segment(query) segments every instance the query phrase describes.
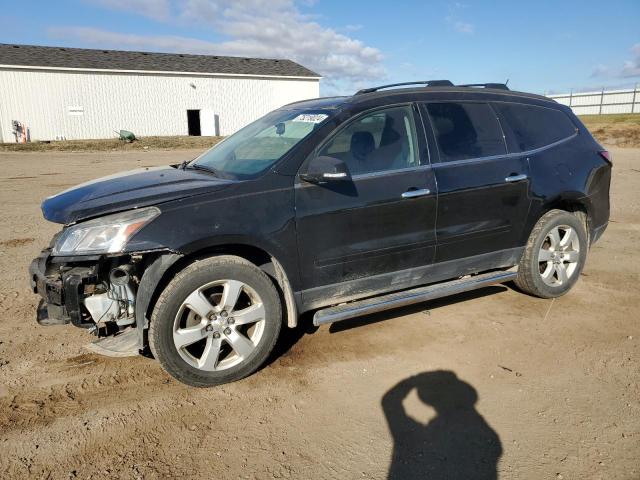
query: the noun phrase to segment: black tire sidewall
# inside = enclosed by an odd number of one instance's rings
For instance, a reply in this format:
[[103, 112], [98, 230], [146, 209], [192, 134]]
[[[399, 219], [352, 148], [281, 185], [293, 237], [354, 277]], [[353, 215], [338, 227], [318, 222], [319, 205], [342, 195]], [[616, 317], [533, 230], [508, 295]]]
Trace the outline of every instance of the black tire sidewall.
[[[153, 351], [165, 370], [181, 382], [194, 386], [211, 386], [236, 381], [252, 373], [264, 363], [274, 346], [280, 331], [282, 320], [280, 300], [277, 291], [268, 276], [249, 262], [216, 262], [215, 258], [197, 262], [188, 267], [169, 283], [158, 302], [152, 316], [150, 334], [150, 340], [153, 344]], [[231, 279], [240, 281], [251, 287], [260, 297], [265, 308], [265, 328], [260, 341], [248, 359], [233, 367], [216, 372], [208, 372], [200, 370], [190, 365], [182, 359], [173, 342], [173, 328], [176, 314], [187, 296], [206, 283], [224, 279]]]
[[[561, 296], [571, 289], [578, 280], [586, 262], [588, 248], [587, 237], [583, 223], [577, 216], [567, 212], [560, 212], [548, 219], [531, 246], [532, 250], [529, 261], [530, 263], [529, 267], [531, 274], [531, 281], [538, 292], [539, 296], [550, 298]], [[565, 285], [555, 286], [549, 286], [543, 281], [539, 272], [538, 253], [549, 232], [554, 228], [561, 225], [566, 225], [572, 227], [578, 236], [580, 250], [579, 255], [578, 265], [573, 274]]]

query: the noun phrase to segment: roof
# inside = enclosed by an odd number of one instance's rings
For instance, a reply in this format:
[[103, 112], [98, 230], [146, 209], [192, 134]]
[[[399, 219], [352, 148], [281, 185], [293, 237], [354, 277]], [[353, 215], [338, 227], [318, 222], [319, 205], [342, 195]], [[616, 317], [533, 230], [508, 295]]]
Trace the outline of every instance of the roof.
[[106, 50], [7, 44], [0, 44], [0, 65], [25, 67], [62, 69], [140, 71], [236, 75], [320, 78], [320, 75], [291, 60], [202, 55]]
[[536, 94], [512, 90], [508, 90], [491, 88], [478, 88], [463, 86], [433, 86], [435, 87], [402, 88], [383, 90], [358, 94], [347, 98], [353, 103], [361, 103], [372, 99], [403, 95], [422, 96], [427, 96], [435, 94], [450, 93], [457, 93], [461, 94], [461, 100], [463, 97], [484, 96], [489, 95], [495, 97], [499, 96], [525, 98], [540, 100], [550, 103], [557, 103], [552, 99]]
[[361, 93], [349, 96], [324, 97], [294, 102], [280, 108], [287, 109], [338, 109], [348, 105], [354, 105], [364, 104], [368, 107], [372, 104], [385, 104], [387, 100], [401, 102], [426, 101], [439, 97], [444, 93], [448, 99], [452, 93], [459, 94], [458, 100], [475, 100], [490, 101], [518, 99], [527, 99], [532, 100], [536, 103], [543, 103], [558, 105], [554, 100], [540, 95], [510, 90], [487, 88], [477, 88], [461, 86], [437, 86], [433, 87], [406, 88], [398, 88]]

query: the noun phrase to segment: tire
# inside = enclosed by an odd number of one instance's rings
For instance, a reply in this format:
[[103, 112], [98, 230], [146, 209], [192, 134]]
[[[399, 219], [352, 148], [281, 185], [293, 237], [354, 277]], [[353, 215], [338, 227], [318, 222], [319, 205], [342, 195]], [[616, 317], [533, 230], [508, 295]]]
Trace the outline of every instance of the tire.
[[224, 255], [196, 261], [185, 268], [175, 276], [160, 295], [151, 316], [149, 331], [149, 345], [154, 356], [168, 373], [182, 383], [197, 387], [208, 387], [238, 380], [256, 371], [266, 360], [274, 347], [279, 335], [282, 322], [282, 308], [279, 295], [270, 278], [253, 264], [239, 257]]
[[518, 273], [515, 282], [519, 289], [529, 294], [543, 298], [554, 298], [563, 295], [569, 291], [579, 278], [586, 261], [588, 246], [588, 239], [582, 219], [576, 215], [562, 210], [551, 210], [542, 216], [535, 225], [531, 233], [519, 264]]

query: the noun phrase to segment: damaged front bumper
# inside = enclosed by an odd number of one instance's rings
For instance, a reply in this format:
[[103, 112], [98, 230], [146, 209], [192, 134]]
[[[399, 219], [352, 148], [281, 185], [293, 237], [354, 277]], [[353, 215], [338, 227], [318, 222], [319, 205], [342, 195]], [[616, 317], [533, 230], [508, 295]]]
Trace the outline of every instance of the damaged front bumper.
[[65, 263], [54, 263], [50, 261], [50, 250], [46, 248], [37, 258], [33, 260], [29, 268], [30, 281], [33, 292], [39, 294], [42, 298], [38, 307], [37, 322], [43, 325], [64, 324], [71, 323], [77, 327], [88, 328], [95, 328], [95, 322], [88, 319], [83, 314], [83, 301], [86, 296], [92, 294], [99, 279], [97, 268], [96, 257], [86, 258], [75, 266]]
[[41, 297], [36, 318], [40, 325], [55, 325], [68, 324], [87, 329], [99, 337], [117, 336], [134, 326], [138, 347], [141, 351], [147, 345], [144, 332], [148, 327], [147, 314], [159, 284], [167, 271], [182, 255], [164, 251], [115, 255], [103, 255], [68, 257], [51, 255], [51, 248], [47, 248], [30, 264], [29, 273], [32, 291]]
[[50, 249], [45, 249], [29, 266], [30, 281], [33, 291], [42, 297], [37, 312], [37, 321], [42, 325], [57, 325], [70, 323], [78, 327], [88, 329], [102, 337], [117, 332], [122, 328], [135, 323], [135, 306], [137, 283], [134, 276], [135, 270], [131, 256], [111, 257], [100, 256], [66, 257], [52, 256]]

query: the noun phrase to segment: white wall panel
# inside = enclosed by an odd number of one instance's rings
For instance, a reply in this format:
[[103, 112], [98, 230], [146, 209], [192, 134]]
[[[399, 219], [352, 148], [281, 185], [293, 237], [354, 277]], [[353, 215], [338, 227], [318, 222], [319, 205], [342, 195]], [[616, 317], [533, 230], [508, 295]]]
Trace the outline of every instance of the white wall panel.
[[637, 89], [601, 91], [556, 95], [549, 95], [549, 97], [560, 103], [571, 107], [574, 113], [578, 115], [599, 114], [634, 113], [640, 113], [640, 88]]
[[[142, 74], [0, 69], [0, 125], [1, 141], [14, 141], [10, 121], [19, 120], [29, 126], [32, 140], [52, 140], [60, 136], [71, 139], [110, 138], [116, 136], [115, 131], [122, 129], [129, 130], [140, 136], [159, 135], [187, 135], [187, 109], [202, 109], [201, 115], [218, 115], [219, 135], [228, 135], [266, 113], [287, 103], [319, 96], [319, 79], [290, 79]], [[212, 131], [211, 118], [203, 123], [208, 133]], [[70, 115], [68, 107], [75, 107]]]

